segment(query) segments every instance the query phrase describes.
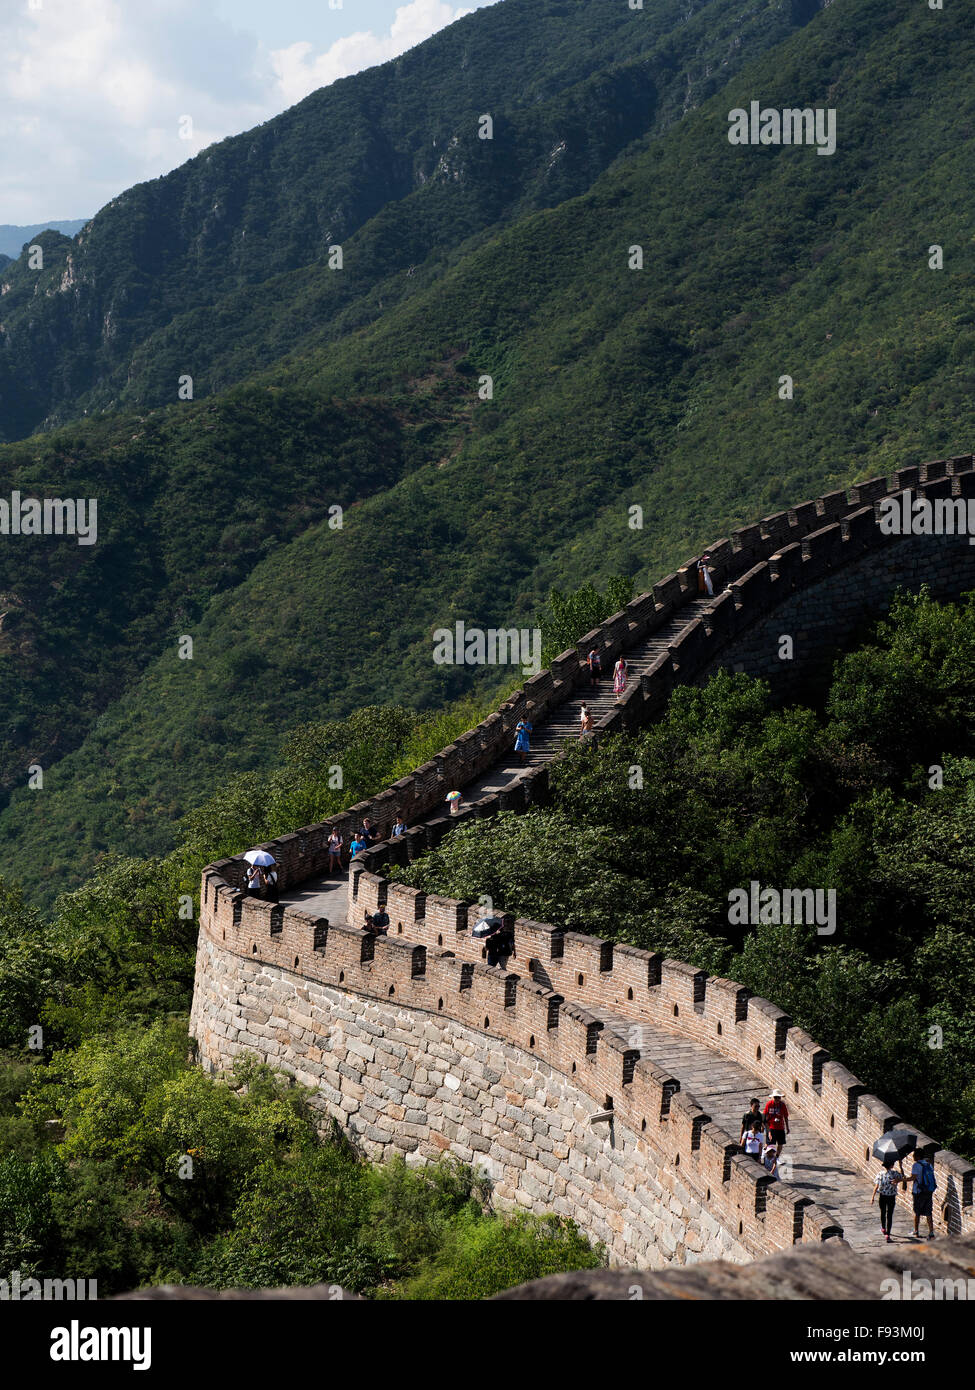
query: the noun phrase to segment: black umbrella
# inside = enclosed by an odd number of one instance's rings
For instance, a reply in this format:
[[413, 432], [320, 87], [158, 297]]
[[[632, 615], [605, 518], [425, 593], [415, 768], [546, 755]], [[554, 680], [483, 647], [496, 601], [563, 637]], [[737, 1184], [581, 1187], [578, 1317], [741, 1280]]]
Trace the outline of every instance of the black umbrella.
[[883, 1160], [901, 1158], [913, 1151], [917, 1143], [917, 1134], [897, 1129], [885, 1132], [880, 1139], [874, 1143], [872, 1152], [874, 1156]]
[[503, 918], [496, 916], [488, 916], [478, 920], [472, 929], [472, 936], [476, 938], [486, 936], [496, 929], [504, 927]]

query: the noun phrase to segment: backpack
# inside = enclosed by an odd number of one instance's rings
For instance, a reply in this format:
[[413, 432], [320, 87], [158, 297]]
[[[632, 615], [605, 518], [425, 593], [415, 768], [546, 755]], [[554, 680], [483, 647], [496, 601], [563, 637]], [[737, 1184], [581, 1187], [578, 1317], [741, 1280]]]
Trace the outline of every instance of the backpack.
[[919, 1185], [919, 1190], [925, 1192], [933, 1192], [937, 1189], [937, 1184], [933, 1167], [930, 1162], [921, 1160], [921, 1175]]

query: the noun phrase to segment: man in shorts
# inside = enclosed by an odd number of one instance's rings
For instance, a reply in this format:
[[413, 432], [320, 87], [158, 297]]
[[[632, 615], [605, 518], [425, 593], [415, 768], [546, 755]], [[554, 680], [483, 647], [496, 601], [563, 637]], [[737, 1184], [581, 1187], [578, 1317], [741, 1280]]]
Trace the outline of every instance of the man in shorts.
[[933, 1220], [933, 1195], [937, 1185], [932, 1164], [924, 1158], [921, 1150], [915, 1149], [913, 1153], [913, 1163], [911, 1171], [914, 1221], [914, 1236], [919, 1238], [919, 1225], [922, 1215], [927, 1220], [930, 1239], [934, 1237]]
[[786, 1136], [789, 1131], [789, 1113], [783, 1097], [783, 1093], [779, 1090], [773, 1090], [771, 1097], [765, 1106], [763, 1112], [764, 1120], [768, 1133], [769, 1143], [776, 1147], [776, 1159], [780, 1155], [786, 1141]]

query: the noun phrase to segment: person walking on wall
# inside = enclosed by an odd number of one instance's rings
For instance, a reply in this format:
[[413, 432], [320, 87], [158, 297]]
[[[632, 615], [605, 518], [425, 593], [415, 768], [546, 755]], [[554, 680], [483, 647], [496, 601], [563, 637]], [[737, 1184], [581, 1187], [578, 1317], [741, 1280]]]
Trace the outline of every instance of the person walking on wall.
[[591, 687], [597, 687], [601, 674], [601, 657], [598, 649], [594, 648], [588, 653], [587, 662], [590, 673], [590, 683]]
[[893, 1216], [896, 1204], [897, 1186], [908, 1179], [902, 1173], [898, 1174], [893, 1171], [893, 1158], [884, 1159], [883, 1169], [876, 1175], [874, 1188], [871, 1197], [871, 1206], [875, 1198], [879, 1198], [880, 1217], [881, 1225], [886, 1241], [890, 1243]]
[[697, 563], [698, 579], [698, 590], [706, 592], [710, 597], [714, 594], [712, 571], [710, 564], [710, 557], [706, 552]]
[[783, 1093], [779, 1090], [773, 1090], [771, 1097], [764, 1107], [763, 1115], [768, 1134], [769, 1142], [777, 1146], [777, 1157], [786, 1143], [786, 1136], [789, 1131], [789, 1112], [783, 1097]]
[[745, 1153], [753, 1157], [760, 1163], [763, 1147], [763, 1139], [760, 1126], [761, 1122], [760, 1116], [745, 1135], [744, 1143]]
[[343, 837], [337, 829], [333, 828], [328, 840], [329, 866], [328, 873], [341, 872], [342, 865], [341, 861], [343, 842]]
[[769, 1174], [774, 1180], [778, 1180], [778, 1156], [776, 1146], [768, 1142], [763, 1148], [761, 1155], [761, 1162]]
[[363, 850], [367, 848], [367, 841], [362, 836], [362, 832], [354, 832], [353, 837], [350, 843], [350, 860], [354, 859]]
[[580, 738], [593, 730], [593, 721], [591, 713], [586, 705], [583, 703], [580, 713]]
[[397, 838], [405, 833], [407, 829], [407, 825], [400, 812], [397, 812], [396, 818], [392, 830], [392, 837]]
[[754, 1124], [758, 1124], [760, 1128], [764, 1128], [764, 1120], [761, 1111], [761, 1104], [759, 1098], [751, 1098], [748, 1111], [743, 1115], [740, 1130], [739, 1145], [743, 1148], [746, 1134], [750, 1131]]
[[919, 1225], [922, 1215], [927, 1221], [929, 1238], [934, 1238], [933, 1217], [933, 1195], [937, 1187], [937, 1183], [933, 1165], [925, 1159], [920, 1148], [913, 1151], [913, 1162], [910, 1175], [912, 1182], [912, 1193], [914, 1220], [914, 1236], [919, 1237]]
[[627, 684], [628, 676], [628, 670], [625, 658], [621, 655], [615, 665], [613, 683], [614, 693], [618, 700], [624, 692]]
[[526, 764], [527, 756], [530, 751], [530, 737], [532, 730], [532, 724], [526, 720], [521, 719], [516, 726], [516, 735], [514, 747], [515, 751], [519, 753], [521, 764]]

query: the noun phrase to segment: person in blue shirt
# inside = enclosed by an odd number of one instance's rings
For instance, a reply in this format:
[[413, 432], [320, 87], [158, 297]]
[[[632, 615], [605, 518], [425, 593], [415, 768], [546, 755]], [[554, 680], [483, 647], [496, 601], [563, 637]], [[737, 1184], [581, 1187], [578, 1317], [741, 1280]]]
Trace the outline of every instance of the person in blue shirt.
[[929, 1238], [934, 1238], [933, 1219], [933, 1194], [937, 1186], [933, 1165], [924, 1158], [921, 1149], [916, 1149], [913, 1153], [913, 1163], [911, 1171], [914, 1221], [914, 1236], [919, 1238], [919, 1223], [922, 1216], [926, 1218], [929, 1230]]

